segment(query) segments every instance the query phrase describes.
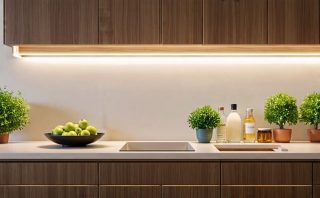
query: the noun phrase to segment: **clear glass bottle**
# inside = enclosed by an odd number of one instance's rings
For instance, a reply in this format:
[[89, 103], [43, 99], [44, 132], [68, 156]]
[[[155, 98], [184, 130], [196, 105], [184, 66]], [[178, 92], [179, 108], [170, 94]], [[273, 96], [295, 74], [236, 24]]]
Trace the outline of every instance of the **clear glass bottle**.
[[232, 143], [234, 142], [236, 143], [241, 142], [242, 136], [242, 125], [241, 118], [237, 111], [237, 104], [231, 104], [231, 112], [228, 116], [226, 121], [227, 137], [227, 141]]
[[218, 110], [220, 118], [220, 123], [218, 127], [217, 126], [217, 131], [216, 142], [218, 143], [222, 143], [226, 142], [226, 134], [227, 136], [226, 127], [226, 117], [224, 111], [224, 107], [219, 107]]
[[244, 120], [244, 136], [243, 138], [245, 142], [255, 142], [256, 138], [255, 125], [255, 120], [253, 114], [253, 109], [251, 108], [247, 108], [246, 112], [246, 116]]

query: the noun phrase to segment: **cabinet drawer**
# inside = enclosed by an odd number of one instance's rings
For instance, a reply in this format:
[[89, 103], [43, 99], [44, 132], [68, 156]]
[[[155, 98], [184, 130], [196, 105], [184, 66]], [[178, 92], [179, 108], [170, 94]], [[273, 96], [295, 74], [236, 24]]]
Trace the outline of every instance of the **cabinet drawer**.
[[225, 162], [227, 163], [222, 163], [221, 168], [222, 185], [312, 185], [312, 163], [304, 162]]
[[157, 185], [160, 184], [164, 184], [171, 185], [169, 184], [192, 185], [211, 185], [220, 183], [220, 163], [206, 162], [115, 162], [111, 163], [100, 163], [100, 184], [113, 184], [120, 185], [125, 184], [136, 185], [141, 184], [148, 185], [153, 184]]
[[312, 198], [312, 186], [281, 186], [283, 187], [275, 186], [223, 186], [221, 190], [221, 198], [228, 198], [232, 197], [241, 198], [271, 198], [269, 197], [276, 198]]
[[0, 186], [0, 197], [3, 198], [72, 198], [70, 197], [79, 198], [98, 198], [98, 187], [92, 186], [37, 186]]
[[163, 198], [220, 198], [220, 187], [218, 186], [163, 186], [162, 188]]
[[100, 187], [100, 198], [161, 198], [161, 187], [159, 186], [104, 186]]
[[54, 185], [71, 184], [75, 185], [96, 184], [98, 183], [98, 168], [97, 163], [45, 163], [41, 162], [25, 163], [22, 162], [16, 163], [7, 162], [9, 163], [0, 163], [0, 185], [8, 185], [12, 184], [21, 185], [27, 184], [30, 185]]
[[313, 166], [313, 174], [314, 184], [316, 184], [320, 185], [320, 163], [314, 163]]

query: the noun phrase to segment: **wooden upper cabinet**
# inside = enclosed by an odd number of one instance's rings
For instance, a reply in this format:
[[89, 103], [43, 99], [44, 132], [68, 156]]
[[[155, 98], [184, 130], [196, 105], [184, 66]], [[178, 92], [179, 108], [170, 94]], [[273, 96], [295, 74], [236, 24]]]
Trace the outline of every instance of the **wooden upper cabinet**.
[[268, 24], [267, 17], [267, 8], [268, 4], [267, 0], [204, 0], [204, 16], [203, 22], [204, 28], [204, 44], [267, 44], [268, 40], [267, 32], [268, 34], [267, 25]]
[[269, 0], [268, 7], [268, 40], [269, 44], [319, 44], [319, 0]]
[[160, 0], [100, 0], [99, 10], [99, 38], [100, 44], [160, 44]]
[[203, 0], [162, 0], [162, 40], [163, 44], [203, 44]]
[[4, 25], [5, 36], [4, 40], [6, 45], [23, 44], [98, 44], [98, 0], [5, 0], [4, 5], [5, 10], [4, 19], [5, 27]]

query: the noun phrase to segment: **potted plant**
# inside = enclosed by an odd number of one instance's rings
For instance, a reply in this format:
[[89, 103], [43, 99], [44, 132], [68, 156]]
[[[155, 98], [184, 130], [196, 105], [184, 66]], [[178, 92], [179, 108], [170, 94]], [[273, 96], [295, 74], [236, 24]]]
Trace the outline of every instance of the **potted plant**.
[[299, 120], [313, 126], [313, 128], [307, 130], [307, 133], [309, 137], [310, 142], [320, 142], [320, 93], [314, 93], [305, 97], [300, 107], [299, 118]]
[[220, 122], [220, 118], [218, 113], [209, 106], [203, 106], [205, 107], [198, 108], [191, 112], [188, 119], [189, 126], [193, 129], [196, 129], [196, 135], [199, 142], [200, 143], [210, 143], [210, 142], [212, 138], [213, 129], [217, 127], [218, 126]]
[[292, 125], [297, 123], [298, 119], [298, 109], [296, 103], [296, 99], [284, 93], [278, 93], [268, 98], [266, 102], [264, 110], [264, 114], [265, 120], [266, 120], [271, 124], [273, 123], [279, 126], [279, 129], [273, 129], [273, 135], [275, 142], [285, 143], [289, 143], [291, 139], [292, 131], [292, 129], [286, 129], [283, 127], [287, 124]]
[[0, 142], [1, 144], [6, 143], [8, 143], [9, 135], [9, 133], [19, 129], [21, 130], [28, 122], [29, 118], [28, 114], [29, 112], [29, 106], [21, 95], [20, 93], [16, 94], [13, 92], [9, 91], [5, 88], [0, 88]]

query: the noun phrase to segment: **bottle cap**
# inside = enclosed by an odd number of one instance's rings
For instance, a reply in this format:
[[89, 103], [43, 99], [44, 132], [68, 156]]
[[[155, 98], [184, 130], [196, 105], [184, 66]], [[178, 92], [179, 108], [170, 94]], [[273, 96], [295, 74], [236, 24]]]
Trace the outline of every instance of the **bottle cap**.
[[253, 112], [253, 108], [247, 108], [248, 109], [245, 111], [250, 112], [252, 113]]
[[237, 104], [231, 104], [231, 110], [237, 110]]

